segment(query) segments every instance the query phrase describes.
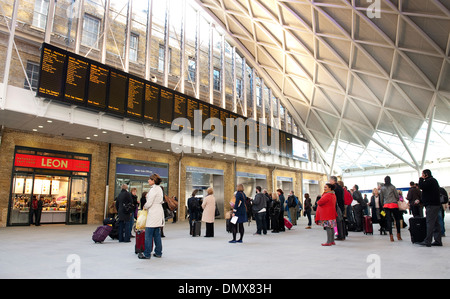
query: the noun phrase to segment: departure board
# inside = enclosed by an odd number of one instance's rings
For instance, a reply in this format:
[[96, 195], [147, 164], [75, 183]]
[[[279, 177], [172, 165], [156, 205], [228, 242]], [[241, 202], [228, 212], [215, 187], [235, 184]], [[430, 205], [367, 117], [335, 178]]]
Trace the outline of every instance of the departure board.
[[160, 124], [161, 124], [165, 126], [170, 126], [172, 122], [173, 118], [174, 102], [174, 95], [173, 91], [170, 90], [165, 88], [161, 88], [160, 97], [159, 114], [159, 118]]
[[116, 114], [124, 114], [125, 108], [125, 99], [127, 99], [127, 88], [128, 80], [126, 74], [115, 70], [110, 70], [110, 74], [108, 104], [108, 110]]
[[158, 113], [160, 88], [156, 85], [148, 83], [146, 83], [145, 86], [144, 116], [144, 120], [149, 121], [153, 123], [157, 123], [158, 121]]
[[[278, 132], [280, 155], [294, 158], [293, 149], [292, 134], [277, 130], [253, 120], [249, 121], [244, 117], [225, 109], [188, 96], [171, 89], [143, 79], [85, 57], [73, 53], [43, 42], [42, 47], [40, 69], [37, 92], [37, 96], [58, 100], [64, 103], [88, 108], [92, 110], [101, 111], [121, 117], [128, 117], [136, 121], [163, 127], [171, 127], [173, 120], [177, 118], [185, 118], [189, 120], [193, 133], [195, 128], [195, 110], [201, 110], [201, 117], [197, 125], [198, 130], [205, 135], [211, 133], [215, 128], [203, 130], [203, 125], [206, 119], [211, 118], [219, 119], [222, 124], [222, 135], [224, 139], [240, 146], [246, 145], [260, 147], [260, 145], [271, 146], [271, 135]], [[230, 118], [241, 120], [236, 124], [232, 136], [226, 132], [227, 126], [226, 120]], [[260, 128], [262, 136], [259, 136]], [[219, 136], [218, 132], [213, 133]], [[245, 134], [245, 139], [241, 138]]]
[[86, 84], [87, 75], [89, 67], [89, 62], [72, 56], [68, 56], [67, 65], [67, 71], [65, 83], [65, 99], [70, 102], [74, 102], [82, 104], [86, 103], [85, 102]]
[[194, 121], [194, 112], [199, 109], [199, 103], [196, 99], [190, 98], [188, 98], [187, 103], [186, 113], [186, 117], [189, 121], [191, 126], [191, 130], [194, 131], [195, 122]]
[[42, 49], [41, 60], [39, 82], [39, 87], [37, 91], [37, 94], [42, 97], [59, 98], [63, 95], [63, 90], [64, 86], [63, 81], [65, 70], [65, 63], [67, 55], [65, 51], [54, 47], [48, 47]]
[[90, 70], [89, 74], [88, 89], [87, 102], [88, 106], [98, 107], [96, 108], [102, 109], [106, 108], [107, 85], [108, 81], [109, 74], [109, 70], [105, 67], [97, 64], [91, 63], [89, 69]]
[[129, 77], [128, 88], [127, 114], [132, 117], [141, 118], [142, 116], [143, 106], [145, 91], [145, 82], [142, 80], [136, 79], [132, 77]]
[[[174, 120], [178, 118], [186, 118], [187, 100], [185, 95], [180, 94], [176, 93], [174, 96], [174, 101], [173, 118]], [[181, 125], [177, 126], [175, 126], [175, 128], [184, 127]]]

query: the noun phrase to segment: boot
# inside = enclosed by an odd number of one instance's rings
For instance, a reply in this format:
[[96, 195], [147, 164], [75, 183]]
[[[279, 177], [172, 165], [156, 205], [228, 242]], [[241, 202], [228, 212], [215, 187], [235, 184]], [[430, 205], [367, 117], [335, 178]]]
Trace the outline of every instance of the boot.
[[390, 234], [390, 241], [393, 242], [394, 242], [394, 238], [392, 234]]
[[399, 241], [402, 240], [401, 235], [400, 233], [397, 233], [397, 238]]

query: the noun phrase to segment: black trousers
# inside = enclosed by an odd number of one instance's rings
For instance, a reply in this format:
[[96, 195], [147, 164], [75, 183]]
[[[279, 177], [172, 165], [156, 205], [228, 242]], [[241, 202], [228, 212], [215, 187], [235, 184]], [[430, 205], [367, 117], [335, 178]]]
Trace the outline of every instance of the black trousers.
[[205, 237], [214, 237], [214, 223], [206, 223], [206, 230]]

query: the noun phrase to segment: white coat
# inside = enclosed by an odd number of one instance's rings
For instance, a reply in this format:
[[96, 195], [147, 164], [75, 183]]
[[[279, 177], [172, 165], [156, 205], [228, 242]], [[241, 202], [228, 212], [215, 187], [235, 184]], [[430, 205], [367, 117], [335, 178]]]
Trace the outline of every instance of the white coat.
[[146, 197], [146, 202], [142, 209], [147, 209], [147, 214], [146, 227], [160, 227], [164, 226], [165, 222], [164, 212], [162, 207], [163, 201], [163, 192], [160, 186], [155, 184], [151, 188]]

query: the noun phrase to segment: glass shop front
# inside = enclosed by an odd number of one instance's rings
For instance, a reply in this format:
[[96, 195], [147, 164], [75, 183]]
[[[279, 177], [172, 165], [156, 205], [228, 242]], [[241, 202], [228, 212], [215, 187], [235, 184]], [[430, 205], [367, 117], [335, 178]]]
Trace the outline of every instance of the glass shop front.
[[22, 225], [59, 223], [68, 224], [86, 224], [88, 218], [89, 190], [91, 155], [32, 148], [16, 147], [14, 157], [8, 215], [8, 226], [18, 226]]

